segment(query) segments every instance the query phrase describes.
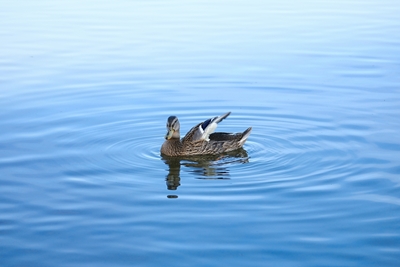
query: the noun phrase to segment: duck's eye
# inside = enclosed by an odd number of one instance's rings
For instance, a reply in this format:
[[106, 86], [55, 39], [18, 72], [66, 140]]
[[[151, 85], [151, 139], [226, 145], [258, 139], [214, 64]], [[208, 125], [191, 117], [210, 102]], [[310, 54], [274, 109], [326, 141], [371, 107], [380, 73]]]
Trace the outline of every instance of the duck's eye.
[[178, 119], [174, 116], [170, 116], [167, 121], [167, 128], [171, 128], [175, 130], [177, 128], [179, 128], [179, 124]]

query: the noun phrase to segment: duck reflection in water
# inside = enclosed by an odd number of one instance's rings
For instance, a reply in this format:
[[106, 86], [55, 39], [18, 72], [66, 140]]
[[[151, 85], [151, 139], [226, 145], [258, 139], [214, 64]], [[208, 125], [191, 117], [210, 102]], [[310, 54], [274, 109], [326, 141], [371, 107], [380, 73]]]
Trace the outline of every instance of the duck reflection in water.
[[178, 157], [174, 157], [162, 155], [162, 159], [169, 168], [166, 178], [167, 190], [176, 190], [181, 184], [180, 174], [181, 166], [186, 167], [200, 179], [229, 179], [229, 165], [237, 163], [247, 163], [249, 159], [247, 152], [242, 148], [233, 151], [218, 155], [209, 155]]

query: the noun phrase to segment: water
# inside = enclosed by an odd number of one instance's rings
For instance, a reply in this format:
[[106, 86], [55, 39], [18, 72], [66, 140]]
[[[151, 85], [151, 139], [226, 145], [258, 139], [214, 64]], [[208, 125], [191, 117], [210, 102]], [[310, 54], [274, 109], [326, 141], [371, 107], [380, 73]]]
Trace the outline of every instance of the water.
[[[302, 1], [188, 1], [70, 1], [64, 3], [42, 0], [33, 2], [2, 1], [0, 12], [0, 85], [0, 266], [357, 266], [397, 266], [400, 259], [400, 141], [398, 134], [400, 127], [400, 20], [400, 5], [395, 1]], [[253, 131], [243, 150], [227, 156], [194, 160], [165, 160], [159, 154], [168, 115], [179, 116], [183, 134], [198, 122], [232, 110], [231, 116], [222, 122], [217, 130], [239, 132], [252, 125]]]

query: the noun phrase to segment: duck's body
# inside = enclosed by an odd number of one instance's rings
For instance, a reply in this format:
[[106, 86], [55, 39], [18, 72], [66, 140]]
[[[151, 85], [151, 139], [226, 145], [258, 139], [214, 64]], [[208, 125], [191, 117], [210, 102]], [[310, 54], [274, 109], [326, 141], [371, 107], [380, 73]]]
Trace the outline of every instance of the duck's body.
[[213, 155], [231, 151], [241, 148], [247, 139], [251, 131], [251, 127], [246, 130], [242, 133], [222, 133], [220, 132], [214, 133], [218, 123], [229, 116], [230, 112], [223, 115], [213, 118], [200, 123], [195, 126], [186, 134], [184, 138], [180, 139], [180, 125], [177, 116], [171, 116], [168, 118], [167, 125], [168, 132], [166, 136], [166, 140], [161, 147], [161, 154], [168, 156], [180, 156], [203, 155]]

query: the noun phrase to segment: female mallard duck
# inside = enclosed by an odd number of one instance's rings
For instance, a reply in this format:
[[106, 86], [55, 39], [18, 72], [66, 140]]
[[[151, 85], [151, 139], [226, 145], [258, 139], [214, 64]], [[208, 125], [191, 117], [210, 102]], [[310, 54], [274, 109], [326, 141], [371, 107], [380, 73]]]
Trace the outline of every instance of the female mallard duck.
[[231, 151], [241, 148], [247, 139], [251, 131], [251, 127], [246, 130], [242, 133], [224, 133], [220, 132], [214, 133], [218, 123], [230, 115], [230, 111], [226, 114], [209, 119], [196, 125], [180, 140], [180, 124], [176, 116], [170, 116], [167, 121], [167, 129], [168, 131], [165, 137], [166, 140], [161, 147], [161, 153], [167, 156], [180, 156], [203, 155], [213, 155]]

